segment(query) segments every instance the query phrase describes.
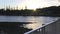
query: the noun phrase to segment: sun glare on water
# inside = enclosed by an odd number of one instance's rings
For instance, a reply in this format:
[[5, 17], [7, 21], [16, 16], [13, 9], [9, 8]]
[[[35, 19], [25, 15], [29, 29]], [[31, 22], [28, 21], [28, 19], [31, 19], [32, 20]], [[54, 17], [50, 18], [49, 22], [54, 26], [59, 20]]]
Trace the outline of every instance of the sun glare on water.
[[36, 17], [31, 17], [33, 18], [28, 18], [29, 20], [28, 21], [33, 23], [24, 25], [24, 27], [28, 28], [29, 29], [35, 29], [42, 26], [42, 22], [37, 19]]

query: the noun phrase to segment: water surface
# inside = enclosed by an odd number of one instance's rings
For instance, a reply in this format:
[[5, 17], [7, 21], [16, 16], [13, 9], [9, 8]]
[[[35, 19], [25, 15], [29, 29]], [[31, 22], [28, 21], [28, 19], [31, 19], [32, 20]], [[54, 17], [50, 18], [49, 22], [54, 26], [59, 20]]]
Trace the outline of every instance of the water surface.
[[0, 22], [32, 22], [32, 24], [27, 24], [23, 26], [25, 27], [34, 29], [40, 26], [42, 26], [42, 24], [45, 24], [53, 22], [59, 19], [59, 17], [48, 17], [36, 16], [0, 16]]

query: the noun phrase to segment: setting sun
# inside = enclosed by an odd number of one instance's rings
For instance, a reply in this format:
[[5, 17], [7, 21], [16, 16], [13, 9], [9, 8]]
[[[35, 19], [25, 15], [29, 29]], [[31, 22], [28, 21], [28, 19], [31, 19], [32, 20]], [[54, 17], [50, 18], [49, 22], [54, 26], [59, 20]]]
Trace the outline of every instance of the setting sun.
[[[47, 1], [43, 0], [27, 0], [23, 1], [23, 2], [20, 6], [19, 4], [20, 8], [22, 6], [24, 10], [26, 5], [27, 7], [27, 9], [34, 9], [35, 11], [36, 8], [40, 8], [47, 7], [53, 5], [58, 5], [56, 3], [58, 2], [53, 1], [55, 2], [51, 2], [51, 3], [46, 0]], [[51, 0], [49, 0], [49, 1], [50, 1]]]
[[[27, 1], [23, 1], [25, 2], [20, 5], [25, 6], [26, 4], [27, 8], [28, 9], [34, 9], [35, 11], [36, 8], [40, 8], [41, 6], [40, 7], [40, 2], [36, 0], [25, 0]], [[23, 8], [24, 8], [24, 7], [23, 6]]]
[[21, 8], [25, 9], [25, 6], [27, 6], [27, 9], [34, 9], [34, 10], [39, 7], [39, 3], [33, 0], [28, 0], [24, 1], [21, 5], [18, 6]]
[[[49, 7], [49, 6], [57, 6], [57, 5], [60, 5], [60, 3], [57, 2], [57, 0], [6, 0], [6, 1], [5, 0], [0, 0], [1, 3], [0, 3], [0, 8], [5, 8], [5, 7], [10, 5], [10, 7], [12, 7], [12, 8], [16, 6], [16, 7], [18, 6], [19, 9], [25, 9], [25, 6], [27, 6], [27, 9], [34, 9], [35, 10], [36, 8], [44, 8], [44, 7]], [[2, 2], [3, 2], [3, 3]], [[13, 6], [13, 7], [12, 6]]]

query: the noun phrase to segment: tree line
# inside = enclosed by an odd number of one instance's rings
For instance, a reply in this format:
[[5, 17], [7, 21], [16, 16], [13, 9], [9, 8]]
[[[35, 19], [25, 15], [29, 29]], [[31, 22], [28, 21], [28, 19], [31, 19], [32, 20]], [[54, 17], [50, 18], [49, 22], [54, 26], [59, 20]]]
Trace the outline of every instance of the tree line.
[[4, 10], [5, 9], [0, 9], [0, 15], [13, 16], [60, 16], [60, 6], [52, 6], [43, 8], [38, 8], [35, 10], [36, 11], [27, 9], [23, 10], [12, 10], [8, 9]]

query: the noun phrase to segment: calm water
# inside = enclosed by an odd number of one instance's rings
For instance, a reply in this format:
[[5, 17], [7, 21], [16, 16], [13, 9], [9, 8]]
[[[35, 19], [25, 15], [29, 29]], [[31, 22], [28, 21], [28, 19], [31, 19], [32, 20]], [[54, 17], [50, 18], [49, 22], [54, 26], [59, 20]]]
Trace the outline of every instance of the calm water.
[[39, 17], [35, 16], [0, 16], [0, 22], [32, 22], [32, 24], [27, 24], [25, 25], [24, 23], [24, 27], [29, 28], [35, 29], [36, 28], [42, 26], [42, 24], [45, 24], [50, 23], [59, 19], [59, 17], [47, 17], [37, 16]]

